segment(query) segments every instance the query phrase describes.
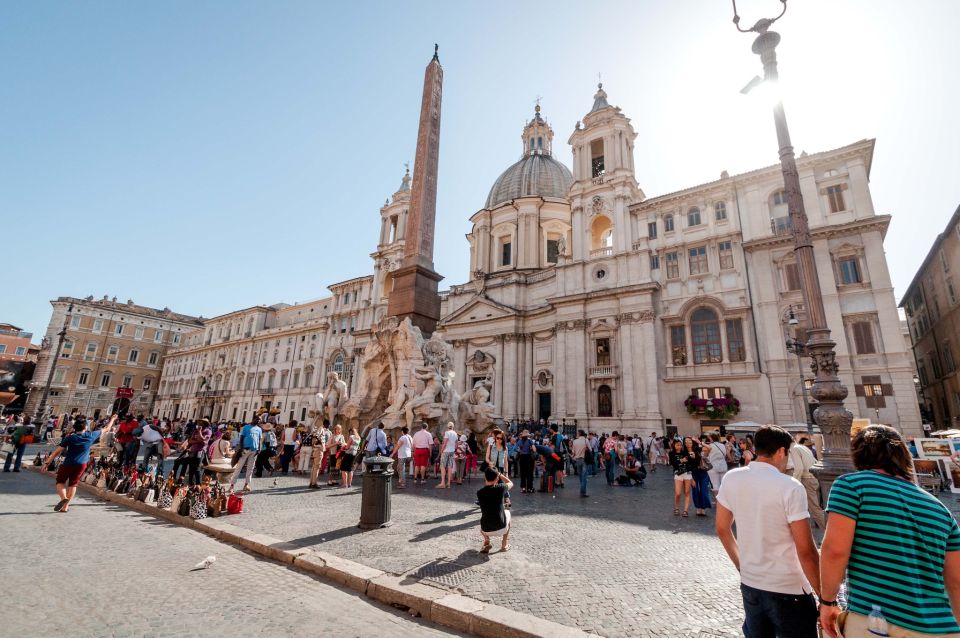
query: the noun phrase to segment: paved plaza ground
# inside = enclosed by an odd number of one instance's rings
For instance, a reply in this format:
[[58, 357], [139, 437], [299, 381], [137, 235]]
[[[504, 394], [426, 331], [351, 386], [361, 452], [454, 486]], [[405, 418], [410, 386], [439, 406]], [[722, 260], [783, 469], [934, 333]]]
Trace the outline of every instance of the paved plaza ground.
[[[602, 474], [590, 479], [590, 498], [580, 498], [575, 476], [553, 494], [521, 494], [514, 489], [512, 549], [506, 553], [479, 554], [478, 511], [473, 500], [481, 480], [447, 490], [434, 489], [435, 482], [394, 492], [392, 527], [363, 532], [356, 528], [360, 507], [360, 475], [351, 489], [326, 488], [311, 491], [300, 476], [254, 478], [254, 491], [247, 496], [245, 514], [227, 518], [231, 524], [412, 579], [448, 588], [458, 593], [604, 636], [722, 637], [739, 635], [742, 615], [737, 575], [713, 532], [713, 517], [684, 519], [672, 516], [672, 475], [663, 468], [649, 476], [646, 489], [607, 486]], [[233, 549], [198, 549], [223, 546], [208, 538], [158, 522], [144, 523], [143, 517], [127, 513], [124, 533], [156, 540], [171, 561], [185, 552], [191, 565], [208, 553], [245, 556]], [[87, 501], [78, 510], [79, 525], [70, 520], [71, 529], [92, 535], [88, 545], [81, 545], [83, 555], [70, 557], [70, 564], [81, 566], [114, 559], [115, 546], [98, 532], [101, 517], [121, 515], [113, 507]], [[55, 517], [13, 517], [24, 534], [44, 536], [60, 525]], [[130, 542], [134, 552], [128, 568], [137, 576], [155, 571], [139, 540]], [[284, 569], [247, 556], [249, 564], [237, 579], [254, 584], [260, 578], [255, 569]], [[286, 604], [305, 603], [309, 578], [284, 572], [297, 592]], [[954, 495], [944, 495], [944, 501], [957, 514], [960, 504]], [[48, 496], [40, 508], [22, 507], [23, 511], [48, 510], [54, 499]], [[223, 579], [224, 568], [209, 574]], [[0, 512], [11, 509], [0, 499]]]
[[[81, 492], [67, 515], [53, 513], [52, 480], [32, 472], [0, 474], [0, 522], [4, 559], [0, 564], [0, 595], [4, 612], [0, 635], [6, 636], [203, 637], [305, 636], [332, 635], [344, 637], [404, 636], [409, 637], [462, 635], [412, 618], [408, 615], [269, 560], [264, 560], [200, 533], [94, 499]], [[218, 558], [210, 570], [190, 571], [193, 566], [210, 554]]]

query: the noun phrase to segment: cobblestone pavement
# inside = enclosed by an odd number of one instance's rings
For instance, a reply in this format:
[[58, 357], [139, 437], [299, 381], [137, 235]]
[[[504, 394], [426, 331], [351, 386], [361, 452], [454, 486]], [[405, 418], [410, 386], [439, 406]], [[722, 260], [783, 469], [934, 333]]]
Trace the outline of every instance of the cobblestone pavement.
[[590, 498], [580, 499], [575, 476], [553, 494], [523, 494], [514, 489], [512, 550], [504, 554], [479, 555], [479, 510], [473, 504], [480, 480], [447, 490], [434, 490], [434, 483], [393, 493], [393, 526], [363, 533], [357, 529], [362, 478], [357, 477], [353, 488], [309, 490], [303, 477], [256, 478], [243, 515], [230, 518], [230, 523], [307, 547], [319, 549], [398, 575], [409, 575], [479, 599], [606, 636], [739, 636], [742, 617], [737, 575], [713, 532], [713, 517], [684, 519], [672, 516], [672, 476], [662, 469], [649, 477], [647, 488], [608, 487], [602, 475], [590, 479]]
[[[0, 530], [5, 556], [0, 566], [0, 589], [4, 620], [0, 635], [45, 636], [68, 635], [126, 637], [202, 635], [206, 637], [277, 636], [458, 636], [274, 562], [264, 560], [202, 534], [81, 495], [64, 516], [51, 511], [56, 500], [50, 479], [26, 471], [0, 475]], [[218, 556], [215, 564], [205, 571], [189, 570], [208, 555]]]

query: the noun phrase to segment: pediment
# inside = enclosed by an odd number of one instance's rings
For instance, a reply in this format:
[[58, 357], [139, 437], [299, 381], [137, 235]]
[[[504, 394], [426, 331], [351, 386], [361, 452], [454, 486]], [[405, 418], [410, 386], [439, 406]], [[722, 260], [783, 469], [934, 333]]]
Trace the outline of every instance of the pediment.
[[467, 302], [464, 306], [443, 318], [441, 322], [444, 326], [468, 323], [478, 321], [492, 320], [516, 316], [516, 310], [510, 307], [485, 297], [479, 297]]

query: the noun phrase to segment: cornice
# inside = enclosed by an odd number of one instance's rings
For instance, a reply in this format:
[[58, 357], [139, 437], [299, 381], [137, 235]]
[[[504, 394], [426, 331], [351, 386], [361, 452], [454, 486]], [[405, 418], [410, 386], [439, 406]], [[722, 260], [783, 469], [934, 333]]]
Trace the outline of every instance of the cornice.
[[[820, 226], [811, 229], [811, 238], [816, 239], [829, 239], [855, 232], [860, 232], [872, 230], [878, 230], [884, 238], [891, 219], [890, 215], [878, 215], [842, 224]], [[792, 245], [794, 237], [790, 234], [766, 237], [744, 241], [742, 247], [746, 251]]]

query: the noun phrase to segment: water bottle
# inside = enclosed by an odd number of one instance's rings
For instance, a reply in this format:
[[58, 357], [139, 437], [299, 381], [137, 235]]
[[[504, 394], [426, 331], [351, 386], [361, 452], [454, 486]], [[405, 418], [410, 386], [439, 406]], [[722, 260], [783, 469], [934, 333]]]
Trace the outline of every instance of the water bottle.
[[888, 629], [888, 625], [886, 620], [882, 613], [881, 606], [879, 605], [872, 605], [872, 610], [868, 618], [868, 632], [872, 635], [885, 637], [889, 636]]

